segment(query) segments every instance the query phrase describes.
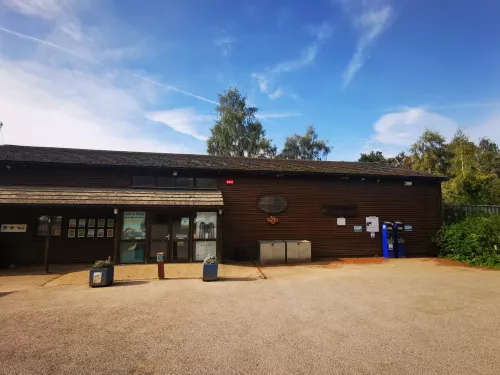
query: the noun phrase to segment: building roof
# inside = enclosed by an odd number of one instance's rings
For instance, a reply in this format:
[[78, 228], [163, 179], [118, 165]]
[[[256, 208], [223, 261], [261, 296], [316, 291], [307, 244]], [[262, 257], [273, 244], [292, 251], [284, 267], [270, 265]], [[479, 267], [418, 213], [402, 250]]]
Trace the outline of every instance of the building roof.
[[251, 158], [201, 155], [137, 152], [40, 147], [5, 145], [0, 147], [0, 162], [33, 163], [102, 166], [139, 167], [165, 168], [172, 169], [187, 169], [223, 171], [263, 172], [298, 174], [326, 174], [372, 176], [413, 177], [423, 177], [440, 179], [444, 177], [389, 166], [378, 163], [330, 161], [289, 160], [283, 159]]
[[221, 191], [217, 190], [197, 191], [157, 190], [120, 189], [66, 188], [30, 187], [0, 187], [0, 204], [39, 204], [62, 205], [106, 205], [117, 206], [122, 205], [145, 206], [208, 206], [213, 207], [223, 206], [223, 199]]

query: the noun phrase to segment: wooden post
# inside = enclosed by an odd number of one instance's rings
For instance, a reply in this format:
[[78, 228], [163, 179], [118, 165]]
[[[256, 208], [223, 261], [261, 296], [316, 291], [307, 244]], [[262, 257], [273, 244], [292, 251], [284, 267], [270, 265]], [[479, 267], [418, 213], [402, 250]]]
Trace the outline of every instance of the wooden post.
[[51, 224], [51, 220], [49, 217], [48, 222], [48, 228], [45, 240], [44, 259], [44, 267], [45, 273], [49, 273], [49, 248], [50, 244]]
[[115, 219], [114, 240], [113, 262], [116, 264], [118, 263], [118, 259], [121, 234], [121, 214], [120, 210], [117, 209], [117, 214], [115, 214]]

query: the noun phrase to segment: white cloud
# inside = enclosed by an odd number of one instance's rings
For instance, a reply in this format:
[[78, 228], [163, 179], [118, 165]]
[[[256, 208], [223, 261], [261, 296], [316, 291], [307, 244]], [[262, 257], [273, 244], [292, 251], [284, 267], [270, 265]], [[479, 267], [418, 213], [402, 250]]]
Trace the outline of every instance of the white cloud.
[[103, 75], [58, 67], [50, 67], [34, 62], [1, 60], [0, 65], [0, 74], [3, 78], [0, 87], [0, 102], [2, 103], [1, 120], [4, 124], [3, 130], [4, 142], [10, 144], [100, 149], [170, 152], [186, 152], [190, 149], [180, 144], [171, 144], [160, 141], [156, 134], [148, 134], [139, 127], [144, 120], [141, 104], [142, 97], [140, 87], [120, 87]]
[[49, 18], [53, 18], [58, 15], [64, 11], [66, 7], [70, 6], [75, 1], [65, 0], [3, 0], [5, 5], [22, 14], [41, 17], [49, 19]]
[[493, 141], [500, 145], [500, 112], [496, 112], [483, 121], [472, 125], [466, 129], [472, 140], [477, 142], [481, 138], [485, 137], [489, 138]]
[[215, 39], [213, 42], [220, 48], [223, 55], [223, 56], [227, 56], [230, 54], [232, 47], [233, 42], [234, 44], [235, 39], [232, 37], [226, 36], [228, 37], [223, 37]]
[[266, 77], [265, 75], [261, 74], [253, 73], [252, 76], [254, 78], [258, 81], [260, 91], [267, 94], [268, 92], [269, 81]]
[[408, 147], [427, 129], [438, 131], [446, 138], [451, 137], [458, 127], [458, 124], [448, 118], [433, 112], [429, 112], [422, 108], [411, 108], [404, 111], [386, 114], [379, 119], [374, 125], [375, 134], [373, 135], [372, 140], [383, 145], [387, 145], [403, 147]]
[[[0, 26], [0, 32], [1, 32], [15, 36], [21, 39], [32, 41], [42, 46], [47, 47], [72, 56], [84, 62], [99, 65], [105, 67], [103, 63], [95, 58], [88, 55], [67, 47], [65, 45], [57, 44], [47, 40], [20, 33], [10, 29]], [[114, 74], [130, 74], [133, 76], [150, 84], [188, 96], [192, 97], [199, 100], [213, 104], [218, 104], [217, 102], [210, 99], [187, 91], [171, 85], [165, 84], [156, 80], [135, 73], [131, 73], [124, 71], [120, 71], [115, 68], [107, 68], [114, 71]], [[126, 56], [132, 50], [136, 47], [133, 46], [105, 49], [101, 49], [96, 53], [104, 60], [108, 58], [112, 58], [114, 59]], [[94, 48], [96, 46], [88, 46], [84, 49]]]
[[269, 94], [269, 99], [274, 100], [279, 98], [284, 95], [284, 92], [279, 86], [274, 92]]
[[282, 62], [278, 64], [273, 68], [271, 70], [272, 73], [281, 73], [290, 72], [309, 65], [315, 60], [318, 50], [318, 45], [319, 44], [315, 43], [306, 47], [301, 53], [300, 57], [296, 59]]
[[364, 143], [363, 151], [374, 150], [382, 151], [387, 156], [393, 156], [403, 150], [407, 150], [418, 138], [427, 129], [439, 132], [448, 141], [452, 138], [454, 134], [459, 128], [463, 129], [472, 141], [476, 142], [483, 137], [487, 137], [495, 142], [500, 143], [500, 113], [489, 115], [485, 121], [466, 124], [458, 123], [451, 119], [442, 115], [423, 108], [413, 107], [386, 114], [380, 117], [373, 126], [374, 133], [368, 141]]
[[343, 74], [343, 86], [347, 87], [355, 76], [363, 66], [367, 58], [366, 53], [368, 49], [372, 47], [383, 33], [390, 25], [394, 16], [394, 12], [391, 6], [387, 5], [375, 8], [370, 8], [374, 3], [369, 4], [362, 3], [360, 12], [353, 15], [351, 8], [344, 7], [344, 9], [349, 9], [348, 11], [353, 18], [353, 24], [359, 33], [359, 37], [354, 55], [351, 58]]
[[279, 98], [283, 96], [285, 93], [282, 89], [281, 87], [277, 87], [274, 91], [269, 90], [270, 83], [270, 79], [269, 79], [265, 76], [267, 75], [254, 73], [252, 76], [254, 78], [258, 81], [260, 91], [265, 94], [267, 95], [270, 100], [274, 100]]
[[322, 40], [327, 39], [331, 37], [333, 33], [333, 29], [332, 26], [327, 23], [321, 23], [323, 24], [315, 25], [311, 25], [307, 26], [308, 29], [311, 34], [316, 37], [317, 40]]
[[126, 31], [115, 28], [117, 24], [111, 15], [106, 15], [98, 8], [86, 9], [86, 15], [94, 11], [102, 23], [94, 22], [92, 26], [82, 25], [77, 8], [69, 5], [82, 3], [66, 1], [32, 0], [25, 2], [9, 0], [9, 9], [18, 13], [20, 29], [28, 24], [34, 29], [44, 30], [42, 34], [30, 35], [0, 26], [3, 41], [11, 38], [15, 43], [1, 43], [0, 73], [3, 82], [0, 86], [1, 120], [4, 124], [3, 139], [4, 143], [17, 144], [102, 149], [172, 152], [195, 152], [202, 144], [194, 141], [185, 146], [164, 126], [149, 122], [145, 115], [156, 102], [157, 98], [168, 90], [180, 93], [206, 102], [215, 103], [211, 100], [149, 78], [146, 73], [139, 74], [105, 64], [104, 61], [113, 60], [117, 63], [136, 54], [140, 40], [125, 37]]
[[179, 108], [177, 109], [146, 113], [146, 117], [152, 121], [164, 124], [178, 132], [189, 135], [203, 141], [208, 139], [207, 133], [209, 128], [212, 126], [215, 119], [215, 115], [206, 115], [197, 113], [193, 108]]
[[285, 93], [281, 87], [276, 87], [273, 91], [269, 86], [280, 74], [287, 73], [306, 67], [313, 63], [320, 49], [327, 39], [331, 37], [333, 33], [333, 29], [328, 23], [323, 23], [319, 25], [307, 25], [305, 27], [310, 34], [314, 36], [314, 41], [309, 45], [304, 48], [298, 58], [281, 62], [277, 64], [272, 68], [267, 70], [267, 73], [253, 73], [251, 78], [255, 78], [258, 82], [260, 91], [268, 96], [269, 100], [274, 100], [283, 96]]

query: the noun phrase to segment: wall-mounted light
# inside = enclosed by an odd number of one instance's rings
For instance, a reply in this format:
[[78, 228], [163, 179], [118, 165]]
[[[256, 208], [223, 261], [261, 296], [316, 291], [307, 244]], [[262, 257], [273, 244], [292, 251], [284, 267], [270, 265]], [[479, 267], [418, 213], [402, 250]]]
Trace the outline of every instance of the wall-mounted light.
[[174, 171], [172, 175], [175, 177], [177, 176], [177, 171]]
[[412, 186], [412, 181], [404, 181], [404, 186]]
[[113, 211], [116, 216], [118, 213], [118, 209], [115, 208]]

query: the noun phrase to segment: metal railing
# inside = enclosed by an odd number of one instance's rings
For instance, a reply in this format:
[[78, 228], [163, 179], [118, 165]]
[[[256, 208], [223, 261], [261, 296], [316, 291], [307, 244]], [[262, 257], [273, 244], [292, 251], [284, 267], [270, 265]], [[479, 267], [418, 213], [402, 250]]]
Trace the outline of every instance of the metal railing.
[[460, 220], [460, 219], [470, 215], [500, 215], [500, 205], [443, 205], [443, 217], [446, 222]]

